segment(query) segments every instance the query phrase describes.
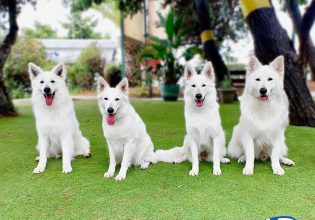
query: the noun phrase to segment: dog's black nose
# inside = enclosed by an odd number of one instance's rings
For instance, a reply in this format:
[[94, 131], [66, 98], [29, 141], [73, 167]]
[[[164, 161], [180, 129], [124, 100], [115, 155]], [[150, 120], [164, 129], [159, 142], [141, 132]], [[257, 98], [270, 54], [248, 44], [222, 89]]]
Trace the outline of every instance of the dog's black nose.
[[110, 106], [107, 110], [108, 113], [110, 114], [114, 113], [114, 109], [111, 107]]
[[51, 89], [49, 87], [45, 87], [44, 90], [45, 93], [50, 93], [51, 91]]
[[197, 100], [200, 100], [202, 97], [202, 95], [200, 94], [196, 94], [195, 96]]
[[259, 90], [261, 95], [265, 95], [267, 93], [267, 89], [266, 88], [262, 88]]

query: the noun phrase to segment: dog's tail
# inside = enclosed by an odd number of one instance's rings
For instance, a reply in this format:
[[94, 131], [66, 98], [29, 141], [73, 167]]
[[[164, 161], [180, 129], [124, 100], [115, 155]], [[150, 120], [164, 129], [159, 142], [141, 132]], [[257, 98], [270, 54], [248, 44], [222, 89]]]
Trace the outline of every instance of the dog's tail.
[[182, 147], [175, 147], [168, 150], [157, 150], [155, 153], [157, 161], [171, 163], [173, 163], [175, 159], [179, 158], [184, 156], [184, 148]]
[[81, 131], [77, 131], [74, 135], [75, 147], [75, 156], [79, 155], [83, 155], [85, 157], [89, 157], [91, 156], [90, 149], [90, 142], [82, 135]]

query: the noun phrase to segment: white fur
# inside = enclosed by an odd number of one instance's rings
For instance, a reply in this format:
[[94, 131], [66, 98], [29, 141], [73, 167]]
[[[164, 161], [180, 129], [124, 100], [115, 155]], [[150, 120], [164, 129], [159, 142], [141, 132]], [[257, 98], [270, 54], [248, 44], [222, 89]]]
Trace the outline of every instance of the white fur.
[[[66, 73], [64, 65], [59, 64], [50, 71], [44, 71], [42, 70], [34, 64], [30, 63], [29, 66], [29, 72], [31, 80], [32, 90], [32, 99], [33, 109], [36, 121], [36, 127], [38, 135], [38, 143], [37, 148], [40, 154], [38, 158], [39, 160], [37, 167], [34, 169], [33, 173], [40, 173], [45, 171], [47, 159], [53, 157], [58, 158], [62, 156], [62, 173], [67, 173], [72, 172], [71, 161], [74, 156], [80, 155], [89, 156], [90, 154], [90, 145], [88, 140], [82, 136], [75, 113], [72, 101], [65, 83]], [[45, 104], [44, 91], [44, 87], [49, 87], [52, 93], [55, 93], [52, 106], [48, 106]]]
[[[221, 175], [220, 162], [229, 163], [228, 159], [223, 157], [226, 155], [225, 140], [224, 132], [221, 126], [221, 121], [219, 113], [219, 105], [216, 100], [215, 77], [211, 62], [208, 62], [200, 75], [196, 74], [195, 70], [188, 64], [186, 65], [184, 78], [185, 88], [184, 98], [185, 102], [186, 135], [184, 141], [183, 147], [178, 147], [168, 150], [158, 150], [156, 154], [158, 161], [179, 163], [185, 160], [192, 162], [192, 168], [188, 175], [195, 176], [199, 174], [199, 160], [213, 161], [213, 175]], [[197, 107], [195, 100], [195, 94], [201, 94], [204, 100], [202, 107]], [[205, 158], [200, 154], [206, 151]]]
[[[254, 158], [264, 161], [269, 158], [271, 158], [273, 174], [282, 175], [286, 172], [280, 167], [280, 162], [287, 165], [294, 165], [293, 161], [286, 158], [287, 152], [287, 147], [285, 143], [285, 130], [289, 123], [288, 99], [283, 88], [284, 68], [284, 61], [282, 55], [273, 61], [270, 65], [261, 65], [259, 61], [253, 56], [250, 60], [249, 65], [247, 70], [246, 85], [241, 101], [241, 114], [239, 124], [234, 127], [232, 138], [228, 147], [228, 153], [231, 157], [238, 158], [238, 162], [241, 163], [247, 162], [243, 171], [243, 175], [252, 175], [254, 170]], [[260, 100], [259, 88], [267, 88], [268, 101], [264, 101]]]
[[[104, 175], [105, 178], [110, 178], [114, 176], [116, 164], [122, 164], [118, 175], [114, 178], [118, 181], [125, 180], [128, 168], [132, 165], [139, 166], [143, 169], [147, 169], [150, 163], [156, 163], [153, 144], [149, 135], [147, 134], [145, 125], [128, 100], [128, 82], [126, 78], [123, 79], [116, 88], [111, 88], [103, 78], [99, 76], [98, 83], [98, 104], [103, 117], [102, 125], [105, 138], [106, 138], [109, 152], [110, 162], [108, 170]], [[109, 107], [113, 108], [116, 120], [115, 124], [109, 125], [106, 120], [108, 116], [108, 112], [107, 111]]]

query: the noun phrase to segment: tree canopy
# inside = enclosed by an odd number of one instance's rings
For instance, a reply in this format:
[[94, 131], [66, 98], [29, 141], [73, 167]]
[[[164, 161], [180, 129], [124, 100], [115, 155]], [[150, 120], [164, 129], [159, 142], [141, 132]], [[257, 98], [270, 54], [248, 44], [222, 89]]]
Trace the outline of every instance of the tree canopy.
[[35, 21], [34, 28], [23, 28], [22, 31], [24, 36], [38, 38], [44, 39], [53, 38], [57, 38], [56, 30], [52, 29], [50, 25], [43, 24], [37, 21]]
[[69, 39], [98, 39], [102, 38], [101, 34], [97, 32], [93, 31], [97, 24], [97, 21], [92, 19], [91, 17], [83, 17], [81, 12], [71, 12], [71, 14], [69, 17], [69, 21], [63, 23], [63, 27], [68, 30], [68, 34], [67, 34]]

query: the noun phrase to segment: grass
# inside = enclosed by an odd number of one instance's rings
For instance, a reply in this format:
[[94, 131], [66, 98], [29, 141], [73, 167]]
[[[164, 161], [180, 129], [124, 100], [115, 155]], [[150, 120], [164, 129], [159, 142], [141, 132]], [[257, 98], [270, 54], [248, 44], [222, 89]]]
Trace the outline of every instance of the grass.
[[[103, 179], [103, 173], [107, 169], [109, 161], [107, 149], [101, 128], [101, 118], [95, 101], [77, 101], [75, 105], [77, 114], [83, 133], [91, 141], [93, 157], [89, 158], [76, 158], [72, 164], [74, 171], [70, 174], [61, 174], [61, 159], [49, 159], [45, 173], [33, 176], [32, 171], [36, 164], [34, 160], [37, 155], [35, 148], [37, 138], [30, 104], [21, 104], [17, 107], [21, 113], [20, 117], [0, 119], [0, 153], [2, 157], [0, 161], [0, 219], [102, 219], [262, 219], [273, 216], [290, 215], [299, 219], [315, 219], [315, 145], [315, 129], [303, 127], [288, 127], [286, 134], [290, 158], [296, 162], [296, 167], [284, 167], [286, 174], [281, 177], [272, 174], [270, 162], [262, 163], [256, 163], [254, 176], [243, 176], [241, 172], [243, 167], [234, 160], [228, 165], [222, 164], [223, 174], [218, 177], [212, 176], [212, 166], [208, 163], [201, 163], [199, 177], [193, 177], [187, 176], [192, 164], [186, 162], [177, 165], [162, 163], [151, 165], [148, 170], [142, 171], [137, 167], [130, 168], [125, 181], [117, 182], [113, 179]], [[145, 122], [156, 148], [167, 148], [177, 145], [181, 145], [185, 133], [182, 102], [168, 103], [153, 101], [135, 101], [133, 104]], [[237, 123], [239, 115], [239, 104], [221, 105], [221, 114], [225, 131], [229, 141], [233, 126]]]

